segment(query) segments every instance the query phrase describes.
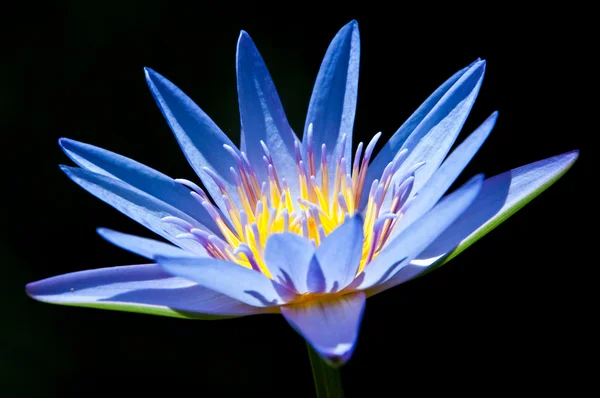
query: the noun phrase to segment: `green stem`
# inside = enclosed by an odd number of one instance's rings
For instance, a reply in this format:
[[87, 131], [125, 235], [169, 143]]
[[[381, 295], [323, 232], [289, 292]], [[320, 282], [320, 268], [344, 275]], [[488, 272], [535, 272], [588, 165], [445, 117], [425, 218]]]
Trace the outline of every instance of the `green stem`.
[[318, 398], [344, 398], [341, 380], [340, 370], [333, 368], [325, 362], [321, 358], [307, 342], [307, 347], [311, 364], [315, 386]]

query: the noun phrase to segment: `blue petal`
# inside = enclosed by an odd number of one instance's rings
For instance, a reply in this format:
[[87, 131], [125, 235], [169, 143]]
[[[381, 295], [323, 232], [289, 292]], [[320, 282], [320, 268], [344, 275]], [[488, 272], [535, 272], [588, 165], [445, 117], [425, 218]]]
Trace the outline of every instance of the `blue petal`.
[[200, 286], [186, 279], [171, 276], [163, 271], [155, 264], [114, 267], [90, 270], [66, 274], [31, 283], [26, 286], [26, 291], [32, 298], [44, 302], [66, 305], [126, 311], [184, 318], [209, 319], [227, 318], [269, 312], [271, 310], [250, 306]]
[[151, 168], [133, 160], [98, 147], [64, 138], [60, 138], [59, 144], [68, 156], [79, 166], [92, 172], [104, 175], [118, 179], [157, 198], [162, 201], [173, 206], [197, 220], [208, 228], [214, 231], [219, 231], [213, 220], [204, 209], [190, 194], [190, 189], [184, 187], [176, 182], [171, 178]]
[[[417, 192], [437, 169], [447, 154], [459, 133], [470, 111], [479, 91], [482, 82], [485, 69], [485, 61], [478, 61], [473, 64], [452, 86], [442, 97], [439, 101], [423, 119], [406, 140], [399, 150], [407, 149], [410, 153], [395, 175], [401, 178], [415, 163], [423, 161], [427, 163], [416, 172], [412, 192]], [[369, 178], [364, 186], [369, 186], [372, 180], [380, 175], [368, 174]], [[367, 195], [362, 195], [361, 208], [366, 204]], [[391, 198], [389, 194], [383, 207], [386, 208]]]
[[[303, 149], [306, 154], [307, 142], [306, 138], [309, 124], [313, 123], [313, 141], [317, 147], [315, 153], [315, 161], [318, 166], [320, 159], [320, 146], [325, 142], [329, 166], [330, 181], [334, 181], [335, 167], [332, 167], [338, 153], [343, 153], [347, 161], [347, 169], [349, 173], [351, 161], [352, 135], [356, 107], [358, 83], [360, 48], [358, 25], [356, 21], [351, 21], [338, 32], [329, 46], [321, 65], [312, 94], [308, 110], [303, 139]], [[341, 148], [341, 138], [344, 133], [347, 137], [345, 147]]]
[[[569, 169], [578, 157], [578, 151], [572, 151], [529, 164], [486, 179], [477, 198], [465, 212], [462, 217], [457, 220], [437, 239], [418, 256], [419, 259], [438, 258], [452, 251], [452, 257], [458, 254], [509, 217], [552, 184]], [[453, 251], [460, 244], [460, 252]]]
[[363, 232], [363, 219], [358, 215], [348, 219], [325, 238], [318, 247], [315, 253], [315, 257], [320, 265], [323, 272], [326, 284], [325, 288], [327, 292], [333, 292], [338, 291], [346, 287], [349, 283], [353, 281], [358, 271], [362, 255], [364, 237]]
[[249, 305], [260, 307], [270, 307], [284, 304], [298, 296], [288, 289], [257, 271], [246, 268], [240, 265], [221, 260], [209, 258], [174, 258], [157, 256], [156, 260], [165, 271], [171, 274], [191, 280], [207, 288], [226, 295]]
[[99, 235], [111, 243], [125, 250], [127, 250], [149, 259], [154, 259], [154, 257], [158, 255], [174, 257], [180, 257], [197, 256], [183, 250], [175, 246], [151, 239], [123, 233], [105, 228], [98, 228], [97, 231]]
[[421, 122], [431, 111], [448, 91], [458, 80], [474, 63], [480, 61], [478, 60], [457, 72], [433, 92], [405, 122], [401, 126], [381, 149], [375, 158], [371, 163], [367, 171], [367, 183], [369, 184], [375, 179], [379, 179], [388, 163], [392, 161], [394, 157], [400, 150], [407, 138]]
[[264, 260], [269, 270], [281, 284], [289, 286], [292, 289], [301, 294], [308, 292], [306, 281], [309, 264], [314, 254], [314, 247], [312, 243], [303, 237], [292, 233], [281, 233], [270, 236], [266, 243], [264, 251]]
[[190, 217], [177, 209], [123, 182], [107, 176], [91, 172], [84, 169], [61, 166], [66, 175], [87, 191], [115, 208], [122, 213], [130, 217], [164, 238], [181, 247], [199, 255], [204, 255], [205, 249], [198, 243], [188, 239], [178, 239], [175, 237], [184, 231], [179, 227], [162, 221], [163, 217], [170, 216], [181, 218], [196, 228], [207, 230], [206, 228]]
[[299, 188], [296, 168], [294, 142], [298, 140], [288, 122], [276, 89], [265, 64], [253, 41], [247, 33], [242, 31], [239, 38], [237, 48], [237, 85], [242, 131], [246, 133], [242, 135], [246, 153], [251, 164], [255, 165], [255, 172], [259, 177], [259, 181], [268, 181], [268, 175], [263, 160], [263, 152], [260, 141], [264, 142], [269, 150], [279, 177], [285, 177], [292, 193], [293, 197], [298, 196]]
[[500, 224], [559, 179], [572, 165], [578, 157], [578, 151], [573, 151], [523, 166], [485, 180], [478, 196], [464, 213], [449, 227], [414, 260], [386, 282], [368, 290], [370, 296], [405, 282], [424, 272], [432, 270], [449, 261]]
[[395, 274], [398, 270], [416, 257], [447, 228], [455, 220], [466, 210], [476, 197], [483, 183], [483, 175], [477, 175], [470, 180], [457, 190], [438, 203], [435, 207], [395, 238], [387, 243], [384, 248], [371, 263], [366, 266], [363, 272], [350, 287], [363, 290], [384, 282]]
[[354, 351], [365, 306], [366, 298], [364, 292], [358, 292], [345, 295], [304, 302], [281, 307], [281, 312], [290, 324], [315, 350], [324, 360], [334, 366], [338, 366], [348, 361]]
[[468, 137], [452, 152], [440, 167], [425, 184], [418, 193], [418, 197], [403, 216], [402, 221], [394, 230], [391, 236], [395, 236], [432, 208], [439, 200], [449, 188], [477, 152], [489, 135], [495, 124], [497, 117], [497, 112], [494, 112], [485, 122]]
[[[229, 218], [220, 190], [213, 180], [202, 168], [206, 167], [211, 169], [222, 181], [226, 189], [230, 192], [235, 192], [235, 183], [229, 169], [235, 164], [229, 153], [222, 146], [229, 145], [234, 151], [238, 152], [237, 148], [231, 141], [207, 115], [186, 95], [172, 83], [156, 72], [149, 68], [145, 68], [146, 80], [152, 94], [178, 141], [188, 161], [200, 178], [214, 201], [228, 218]], [[231, 195], [235, 204], [241, 208], [238, 195]]]

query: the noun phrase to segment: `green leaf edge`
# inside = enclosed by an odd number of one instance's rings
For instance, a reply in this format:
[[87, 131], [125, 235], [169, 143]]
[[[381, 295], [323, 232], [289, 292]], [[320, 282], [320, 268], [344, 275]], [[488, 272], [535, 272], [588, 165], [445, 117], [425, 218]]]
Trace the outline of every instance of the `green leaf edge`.
[[90, 308], [119, 311], [124, 312], [136, 313], [153, 315], [169, 317], [185, 319], [208, 320], [217, 320], [237, 318], [248, 315], [236, 315], [226, 316], [207, 314], [202, 314], [185, 311], [178, 311], [164, 306], [146, 305], [139, 305], [131, 304], [106, 302], [102, 303], [70, 303], [58, 302], [36, 298], [33, 298], [38, 301], [62, 306]]

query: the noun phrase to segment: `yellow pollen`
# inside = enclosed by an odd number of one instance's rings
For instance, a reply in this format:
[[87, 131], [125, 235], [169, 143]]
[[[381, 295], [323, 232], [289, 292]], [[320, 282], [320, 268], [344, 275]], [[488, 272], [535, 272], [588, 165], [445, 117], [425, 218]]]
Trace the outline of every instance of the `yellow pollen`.
[[[244, 166], [232, 171], [237, 182], [235, 190], [239, 199], [239, 208], [235, 205], [229, 192], [217, 181], [226, 204], [230, 222], [223, 219], [211, 203], [203, 202], [215, 221], [225, 241], [215, 238], [200, 240], [211, 256], [235, 262], [245, 267], [255, 269], [272, 278], [271, 273], [264, 261], [264, 247], [269, 237], [274, 234], [287, 232], [306, 237], [318, 247], [324, 238], [344, 222], [346, 218], [360, 210], [364, 220], [364, 239], [359, 274], [382, 249], [401, 216], [403, 204], [408, 196], [406, 188], [402, 193], [391, 179], [401, 163], [396, 159], [388, 165], [388, 170], [370, 187], [365, 187], [368, 163], [377, 139], [377, 135], [366, 148], [361, 160], [362, 144], [360, 144], [352, 168], [346, 167], [351, 163], [340, 155], [335, 161], [335, 173], [330, 177], [325, 145], [322, 146], [320, 162], [315, 157], [311, 134], [304, 162], [297, 147], [296, 160], [299, 197], [294, 198], [286, 181], [279, 179], [276, 169], [264, 143], [268, 175], [262, 185], [243, 154]], [[383, 200], [393, 184], [389, 209], [382, 211]], [[368, 193], [367, 205], [361, 211], [361, 198]]]

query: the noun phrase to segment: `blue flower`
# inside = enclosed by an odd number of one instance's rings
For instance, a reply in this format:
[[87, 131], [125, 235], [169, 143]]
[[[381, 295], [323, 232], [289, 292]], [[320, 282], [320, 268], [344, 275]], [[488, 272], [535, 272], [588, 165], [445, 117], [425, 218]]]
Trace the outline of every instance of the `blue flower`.
[[478, 60], [453, 75], [428, 98], [373, 157], [380, 133], [365, 146], [361, 142], [352, 158], [352, 135], [356, 104], [359, 66], [359, 31], [354, 20], [340, 30], [326, 51], [311, 98], [301, 142], [290, 126], [267, 68], [249, 35], [242, 31], [237, 45], [237, 80], [242, 131], [239, 149], [193, 101], [161, 75], [150, 69], [144, 70], [150, 90], [204, 188], [191, 181], [172, 178], [125, 157], [94, 146], [61, 138], [60, 147], [79, 167], [60, 167], [78, 185], [173, 244], [169, 244], [102, 228], [97, 231], [105, 240], [150, 260], [150, 264], [122, 266], [71, 273], [27, 284], [27, 293], [37, 300], [58, 304], [111, 309], [185, 318], [218, 319], [279, 312], [328, 363], [335, 365], [349, 360], [355, 346], [366, 298], [407, 281], [448, 261], [495, 227], [562, 176], [578, 157], [577, 150], [549, 158], [485, 179], [479, 174], [450, 194], [446, 192], [489, 135], [498, 115], [493, 114], [449, 154], [478, 94], [485, 71], [485, 61]]

